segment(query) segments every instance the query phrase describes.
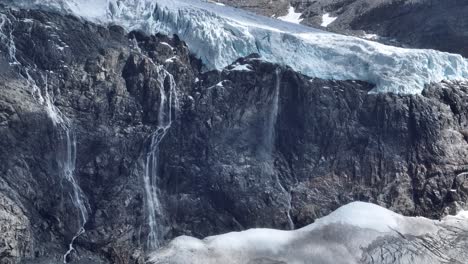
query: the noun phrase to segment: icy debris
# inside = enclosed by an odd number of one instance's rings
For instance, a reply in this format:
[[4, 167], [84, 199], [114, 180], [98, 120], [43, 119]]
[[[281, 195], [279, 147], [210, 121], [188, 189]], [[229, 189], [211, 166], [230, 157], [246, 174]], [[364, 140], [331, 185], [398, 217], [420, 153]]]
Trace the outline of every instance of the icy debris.
[[303, 20], [301, 17], [302, 13], [297, 13], [295, 12], [295, 8], [292, 6], [290, 6], [288, 10], [288, 14], [284, 16], [278, 17], [278, 19], [288, 22], [298, 24], [300, 24]]
[[322, 21], [321, 26], [323, 27], [327, 27], [337, 19], [337, 17], [331, 17], [329, 13], [324, 13], [322, 17]]
[[[262, 263], [329, 263], [339, 264], [359, 263], [355, 260], [360, 259], [372, 243], [386, 237], [393, 242], [399, 239], [406, 240], [405, 236], [410, 235], [425, 238], [436, 239], [440, 232], [445, 232], [444, 226], [451, 226], [461, 222], [460, 218], [468, 216], [465, 212], [455, 217], [446, 217], [439, 222], [420, 217], [405, 217], [373, 204], [360, 202], [353, 202], [338, 209], [329, 215], [304, 228], [292, 231], [284, 231], [269, 229], [252, 229], [241, 232], [233, 232], [221, 235], [208, 237], [202, 240], [186, 236], [176, 238], [166, 247], [150, 255], [148, 263], [157, 264], [167, 263], [176, 264], [188, 263], [197, 264], [216, 264], [220, 263], [229, 264]], [[460, 232], [468, 231], [468, 221], [457, 225]], [[417, 240], [412, 240], [414, 246], [419, 246]], [[402, 255], [397, 255], [401, 252], [394, 252], [397, 257], [407, 257]], [[426, 263], [428, 262], [411, 261], [407, 263]], [[426, 245], [423, 240], [422, 249]], [[440, 243], [448, 242], [441, 239]], [[442, 239], [448, 238], [444, 235]]]
[[[468, 62], [462, 56], [430, 50], [401, 48], [388, 46], [360, 38], [335, 34], [304, 26], [257, 15], [237, 9], [197, 0], [143, 0], [139, 1], [129, 0], [49, 0], [47, 1], [36, 1], [28, 7], [54, 8], [83, 17], [98, 23], [109, 23], [118, 24], [129, 30], [139, 29], [149, 33], [176, 34], [187, 43], [191, 51], [200, 58], [208, 69], [222, 69], [238, 59], [254, 53], [271, 62], [288, 65], [297, 71], [312, 77], [339, 80], [361, 80], [377, 85], [373, 92], [420, 93], [428, 83], [468, 78]], [[26, 0], [14, 3], [23, 6]], [[326, 18], [331, 21], [329, 14]], [[93, 12], [86, 12], [91, 8]]]

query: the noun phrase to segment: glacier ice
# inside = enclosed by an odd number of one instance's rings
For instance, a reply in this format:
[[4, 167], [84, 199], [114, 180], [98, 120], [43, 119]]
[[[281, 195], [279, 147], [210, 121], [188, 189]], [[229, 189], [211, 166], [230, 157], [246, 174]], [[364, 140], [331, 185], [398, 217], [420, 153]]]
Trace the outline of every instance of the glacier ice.
[[427, 83], [468, 78], [468, 61], [461, 56], [432, 50], [416, 49], [408, 49], [393, 47], [354, 37], [330, 33], [316, 29], [271, 18], [259, 16], [245, 11], [200, 0], [29, 0], [11, 1], [14, 5], [32, 8], [38, 7], [58, 9], [100, 23], [112, 23], [121, 25], [130, 30], [140, 30], [150, 33], [176, 34], [187, 43], [191, 51], [202, 59], [208, 69], [221, 69], [230, 64], [238, 58], [255, 53], [260, 54], [265, 60], [290, 66], [295, 70], [312, 77], [341, 80], [361, 80], [376, 84], [375, 92], [420, 93]]
[[253, 229], [241, 232], [233, 232], [221, 235], [208, 237], [202, 240], [186, 236], [182, 236], [175, 239], [167, 246], [150, 255], [149, 263], [158, 264], [180, 264], [184, 263], [201, 264], [212, 264], [219, 263], [230, 264], [291, 263], [295, 264], [316, 263], [328, 264], [389, 263], [410, 263], [415, 264], [440, 263], [460, 263], [468, 257], [466, 250], [468, 243], [468, 217], [467, 213], [461, 213], [456, 216], [449, 216], [437, 221], [419, 217], [405, 217], [373, 204], [360, 202], [353, 202], [338, 209], [328, 216], [322, 218], [310, 225], [294, 231], [285, 231], [269, 229]]

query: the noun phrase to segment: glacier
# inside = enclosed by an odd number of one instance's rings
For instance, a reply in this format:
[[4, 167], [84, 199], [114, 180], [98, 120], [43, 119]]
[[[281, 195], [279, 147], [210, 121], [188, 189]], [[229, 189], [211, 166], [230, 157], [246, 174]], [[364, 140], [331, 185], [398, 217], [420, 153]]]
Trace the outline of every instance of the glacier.
[[291, 67], [295, 70], [311, 77], [339, 80], [360, 80], [375, 84], [374, 92], [387, 92], [411, 94], [420, 93], [426, 84], [448, 80], [458, 80], [468, 78], [468, 60], [459, 55], [424, 49], [408, 49], [389, 46], [359, 38], [331, 33], [305, 26], [257, 15], [246, 11], [201, 0], [20, 0], [0, 0], [19, 7], [36, 8], [50, 8], [75, 15], [94, 22], [104, 24], [118, 24], [129, 30], [140, 30], [150, 34], [159, 33], [170, 35], [176, 34], [187, 43], [191, 51], [203, 61], [207, 70], [224, 68], [239, 58], [255, 53], [260, 54], [263, 59]]
[[245, 264], [288, 263], [295, 264], [316, 263], [327, 264], [402, 263], [421, 264], [464, 263], [468, 255], [466, 248], [468, 244], [468, 216], [466, 212], [462, 212], [455, 216], [447, 216], [439, 221], [418, 217], [406, 217], [395, 213], [377, 205], [363, 202], [354, 202], [339, 208], [329, 215], [319, 219], [314, 223], [300, 229], [292, 231], [286, 231], [270, 229], [252, 229], [240, 232], [235, 232], [199, 239], [187, 236], [182, 236], [175, 239], [165, 247], [151, 254], [149, 258], [149, 263], [156, 264], [215, 264], [219, 263], [230, 264]]

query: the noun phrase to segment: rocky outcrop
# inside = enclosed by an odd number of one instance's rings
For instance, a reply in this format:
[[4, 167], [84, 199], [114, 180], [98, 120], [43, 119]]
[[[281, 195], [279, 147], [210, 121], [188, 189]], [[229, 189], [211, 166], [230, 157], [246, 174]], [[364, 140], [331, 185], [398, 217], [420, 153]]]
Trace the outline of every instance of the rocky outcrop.
[[118, 26], [101, 27], [72, 17], [41, 11], [8, 10], [2, 7], [0, 54], [0, 230], [8, 230], [0, 240], [0, 263], [63, 263], [63, 255], [82, 224], [72, 196], [74, 187], [62, 175], [63, 159], [71, 152], [64, 151], [63, 122], [67, 119], [67, 129], [76, 137], [76, 157], [73, 174], [82, 192], [88, 215], [84, 233], [74, 241], [75, 252], [67, 259], [74, 263], [143, 263], [149, 230], [146, 193], [144, 187], [145, 162], [152, 136], [158, 128], [162, 98], [175, 84], [178, 102], [172, 113], [175, 118], [158, 148], [157, 191], [161, 206], [160, 220], [162, 240], [182, 234], [202, 236], [253, 227], [296, 228], [306, 225], [344, 204], [355, 200], [370, 201], [407, 215], [420, 215], [436, 218], [464, 207], [468, 199], [467, 107], [468, 83], [452, 82], [431, 85], [420, 95], [368, 94], [372, 86], [364, 82], [311, 79], [286, 67], [265, 62], [253, 56], [241, 59], [222, 71], [200, 73], [201, 63], [190, 54], [186, 45], [175, 36], [148, 36], [135, 32], [127, 34]]
[[244, 0], [214, 0], [209, 2], [214, 2], [229, 5], [256, 13], [269, 17], [273, 16], [277, 16], [286, 15], [289, 5], [289, 0], [258, 0], [254, 1]]
[[7, 197], [0, 193], [0, 231], [3, 235], [0, 239], [0, 260], [10, 260], [4, 262], [7, 263], [12, 260], [27, 256], [31, 256], [32, 248], [28, 242], [31, 238], [31, 226], [28, 218], [23, 213], [21, 208]]

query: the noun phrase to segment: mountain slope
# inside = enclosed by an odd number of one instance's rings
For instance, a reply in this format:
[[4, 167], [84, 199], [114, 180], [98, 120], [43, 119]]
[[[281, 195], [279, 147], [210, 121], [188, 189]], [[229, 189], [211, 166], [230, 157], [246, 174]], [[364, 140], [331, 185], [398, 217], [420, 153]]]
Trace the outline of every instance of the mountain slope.
[[[282, 229], [300, 229], [341, 206], [357, 200], [375, 203], [405, 215], [415, 215], [438, 219], [467, 207], [468, 195], [468, 102], [468, 85], [466, 81], [446, 81], [427, 85], [420, 95], [369, 93], [375, 86], [366, 82], [312, 78], [284, 65], [268, 62], [254, 55], [239, 59], [222, 69], [202, 72], [203, 64], [191, 54], [189, 47], [177, 36], [149, 35], [139, 32], [127, 32], [121, 26], [97, 24], [71, 16], [44, 10], [11, 9], [0, 6], [0, 230], [0, 263], [54, 264], [59, 263], [144, 263], [146, 254], [180, 234], [201, 237], [259, 227]], [[388, 248], [388, 239], [373, 244], [372, 250], [375, 254]], [[395, 245], [413, 249], [404, 241], [398, 240]], [[443, 254], [450, 255], [450, 249], [442, 248]]]

